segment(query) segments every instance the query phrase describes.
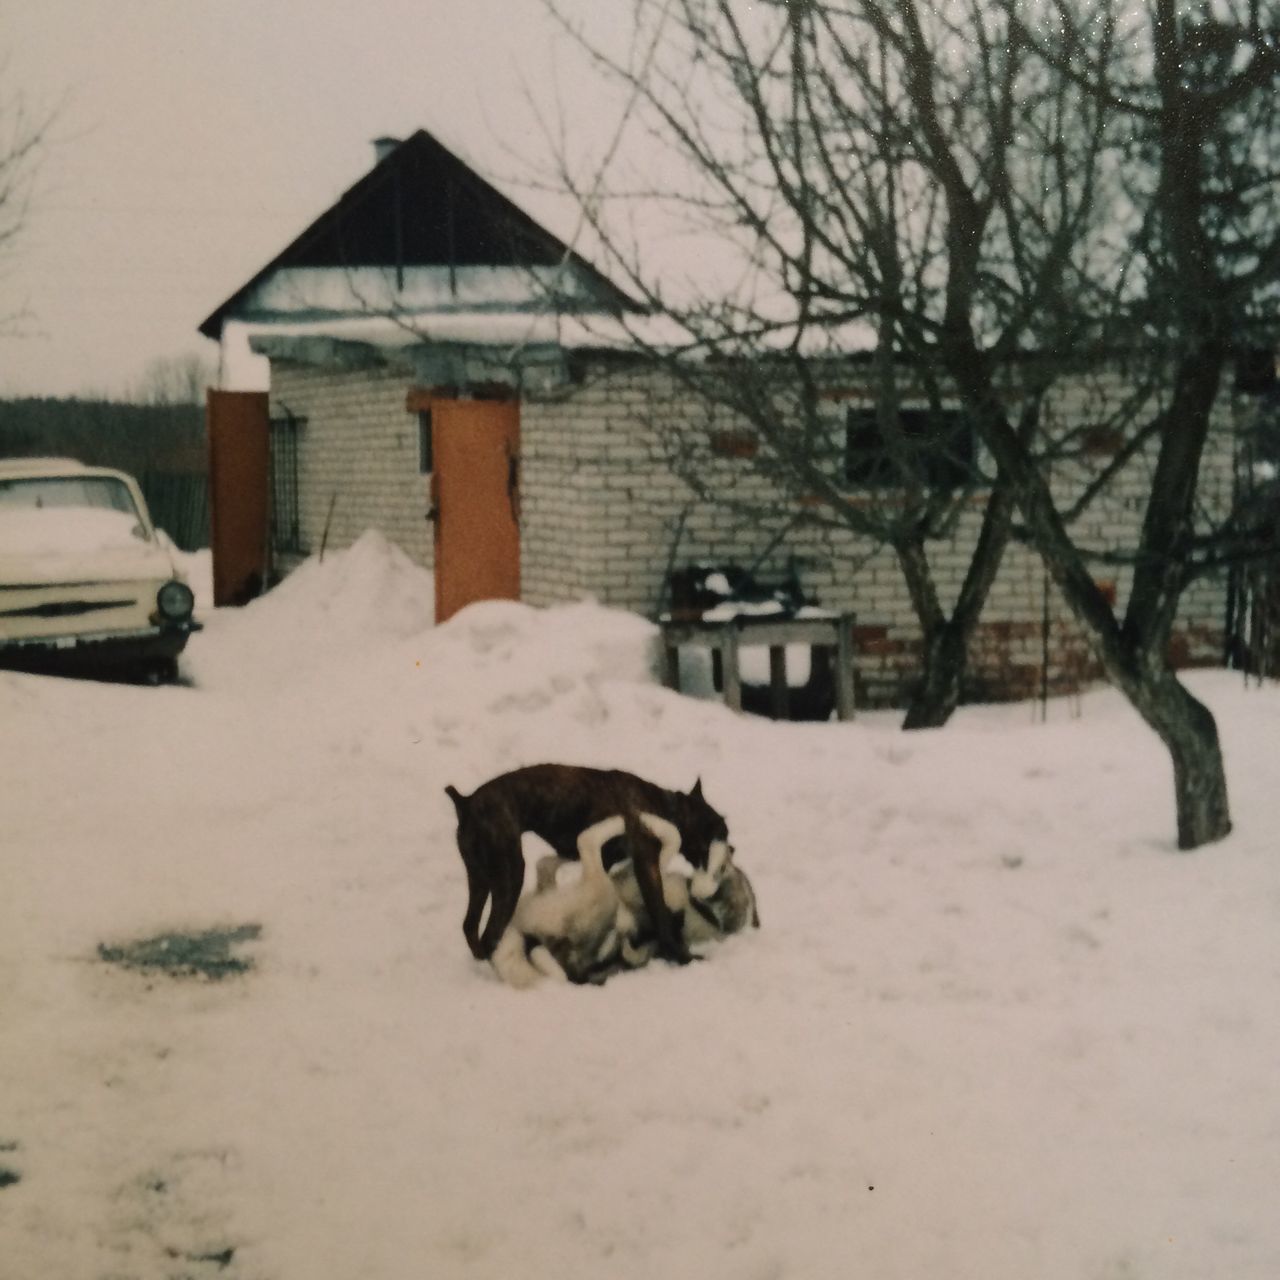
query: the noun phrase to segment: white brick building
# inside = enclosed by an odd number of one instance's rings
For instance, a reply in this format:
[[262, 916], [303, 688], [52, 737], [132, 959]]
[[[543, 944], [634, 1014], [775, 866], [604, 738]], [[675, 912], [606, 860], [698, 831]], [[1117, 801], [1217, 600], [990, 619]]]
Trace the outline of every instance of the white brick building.
[[[321, 547], [344, 547], [372, 526], [453, 585], [453, 603], [494, 590], [468, 557], [492, 526], [511, 524], [507, 555], [518, 558], [517, 572], [499, 592], [539, 605], [585, 597], [653, 616], [665, 605], [668, 572], [698, 561], [735, 562], [770, 580], [796, 567], [803, 587], [826, 607], [854, 612], [859, 691], [863, 704], [899, 703], [915, 672], [919, 632], [899, 571], [889, 550], [835, 527], [788, 527], [802, 504], [773, 489], [758, 467], [722, 442], [750, 440], [739, 422], [713, 419], [664, 373], [626, 348], [617, 319], [629, 305], [610, 285], [422, 133], [396, 148], [297, 241], [207, 320], [202, 331], [225, 338], [235, 322], [248, 327], [254, 348], [270, 360], [270, 417], [289, 432], [290, 487], [276, 502], [297, 507], [286, 525], [275, 512], [281, 565]], [[992, 698], [1077, 689], [1097, 672], [1035, 555], [1016, 543], [1009, 547], [973, 645], [970, 696]], [[1087, 436], [1128, 389], [1122, 373], [1064, 377], [1045, 403], [1045, 426], [1056, 435], [1081, 431], [1086, 447], [1054, 472], [1055, 489], [1066, 496], [1080, 490], [1115, 449], [1114, 441]], [[1139, 453], [1074, 525], [1076, 538], [1101, 554], [1134, 545], [1150, 480], [1150, 457]], [[484, 430], [464, 408], [505, 402], [510, 416], [484, 482], [491, 490], [464, 536], [454, 532], [473, 500], [470, 478], [447, 490], [443, 444], [470, 452]], [[1222, 661], [1227, 600], [1223, 581], [1203, 581], [1186, 593], [1177, 631], [1177, 658], [1185, 663]], [[945, 601], [958, 590], [983, 511], [979, 490], [930, 556]], [[426, 222], [446, 226], [455, 212], [436, 208], [446, 188], [471, 215], [473, 242], [460, 261], [456, 229], [443, 252], [429, 234], [414, 249], [405, 195], [434, 206]], [[1229, 406], [1224, 403], [1205, 468], [1204, 501], [1209, 512], [1231, 501], [1232, 453]], [[702, 491], [753, 499], [755, 515], [697, 494], [671, 464], [673, 439], [692, 450]], [[831, 403], [833, 439], [843, 431], [846, 411], [871, 401], [855, 377]], [[1128, 570], [1100, 557], [1096, 574], [1124, 603]], [[366, 304], [371, 294], [414, 298], [391, 321]]]

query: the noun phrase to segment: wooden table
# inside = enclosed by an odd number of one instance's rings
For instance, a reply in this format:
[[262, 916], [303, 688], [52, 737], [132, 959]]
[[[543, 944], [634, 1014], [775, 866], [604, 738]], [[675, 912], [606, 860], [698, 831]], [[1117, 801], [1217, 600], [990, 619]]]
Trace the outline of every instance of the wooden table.
[[665, 654], [665, 685], [678, 691], [680, 687], [679, 649], [684, 646], [707, 649], [720, 654], [724, 700], [731, 709], [742, 710], [742, 693], [739, 652], [743, 646], [768, 646], [770, 654], [770, 706], [774, 718], [787, 718], [789, 702], [789, 689], [786, 672], [786, 646], [796, 644], [835, 649], [836, 716], [843, 721], [854, 717], [854, 694], [852, 632], [855, 614], [808, 610], [798, 617], [743, 614], [721, 617], [684, 619], [664, 614], [659, 620]]

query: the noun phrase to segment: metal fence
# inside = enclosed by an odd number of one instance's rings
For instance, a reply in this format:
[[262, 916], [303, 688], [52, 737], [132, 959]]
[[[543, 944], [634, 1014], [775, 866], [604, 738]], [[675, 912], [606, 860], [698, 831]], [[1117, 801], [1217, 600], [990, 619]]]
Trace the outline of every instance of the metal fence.
[[144, 471], [137, 476], [155, 525], [166, 533], [179, 548], [185, 551], [195, 551], [209, 546], [209, 496], [207, 475], [202, 473], [161, 471]]

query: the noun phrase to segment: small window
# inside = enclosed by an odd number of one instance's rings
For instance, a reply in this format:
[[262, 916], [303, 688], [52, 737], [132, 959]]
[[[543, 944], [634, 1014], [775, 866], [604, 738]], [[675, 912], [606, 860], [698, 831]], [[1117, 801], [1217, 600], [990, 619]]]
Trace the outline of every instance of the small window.
[[433, 447], [432, 418], [430, 410], [422, 410], [417, 413], [418, 425], [418, 467], [419, 473], [424, 475], [432, 472], [434, 468]]
[[[955, 490], [973, 482], [976, 464], [976, 438], [969, 419], [961, 411], [954, 409], [903, 408], [899, 410], [899, 419], [905, 439], [909, 462], [926, 486], [936, 489]], [[901, 475], [885, 445], [875, 409], [850, 407], [846, 420], [845, 480], [853, 488], [884, 489], [902, 487]]]

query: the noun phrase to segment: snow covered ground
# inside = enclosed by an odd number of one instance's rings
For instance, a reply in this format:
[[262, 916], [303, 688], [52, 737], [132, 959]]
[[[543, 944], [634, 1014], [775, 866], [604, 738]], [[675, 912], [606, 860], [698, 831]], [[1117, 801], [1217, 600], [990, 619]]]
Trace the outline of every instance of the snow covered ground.
[[[1237, 827], [1229, 842], [1189, 856], [1175, 853], [1168, 766], [1156, 742], [1114, 695], [1102, 691], [1036, 725], [1027, 707], [968, 709], [943, 733], [903, 736], [891, 716], [867, 715], [848, 725], [776, 725], [661, 689], [654, 679], [651, 625], [586, 604], [543, 612], [493, 602], [431, 628], [429, 577], [370, 534], [242, 611], [210, 611], [184, 662], [192, 687], [149, 689], [0, 674], [0, 1026], [0, 1274], [7, 1280], [408, 1280], [413, 1277], [999, 1280], [1270, 1280], [1280, 1274], [1280, 861], [1276, 846], [1280, 693], [1219, 672], [1192, 678], [1222, 726]], [[444, 783], [467, 789], [500, 770], [545, 758], [620, 766], [685, 789], [700, 775], [756, 885], [763, 923], [684, 970], [658, 964], [595, 988], [507, 989], [468, 955], [460, 930], [465, 893]], [[129, 970], [103, 962], [97, 949], [169, 932], [260, 925], [249, 973], [209, 982]]]

